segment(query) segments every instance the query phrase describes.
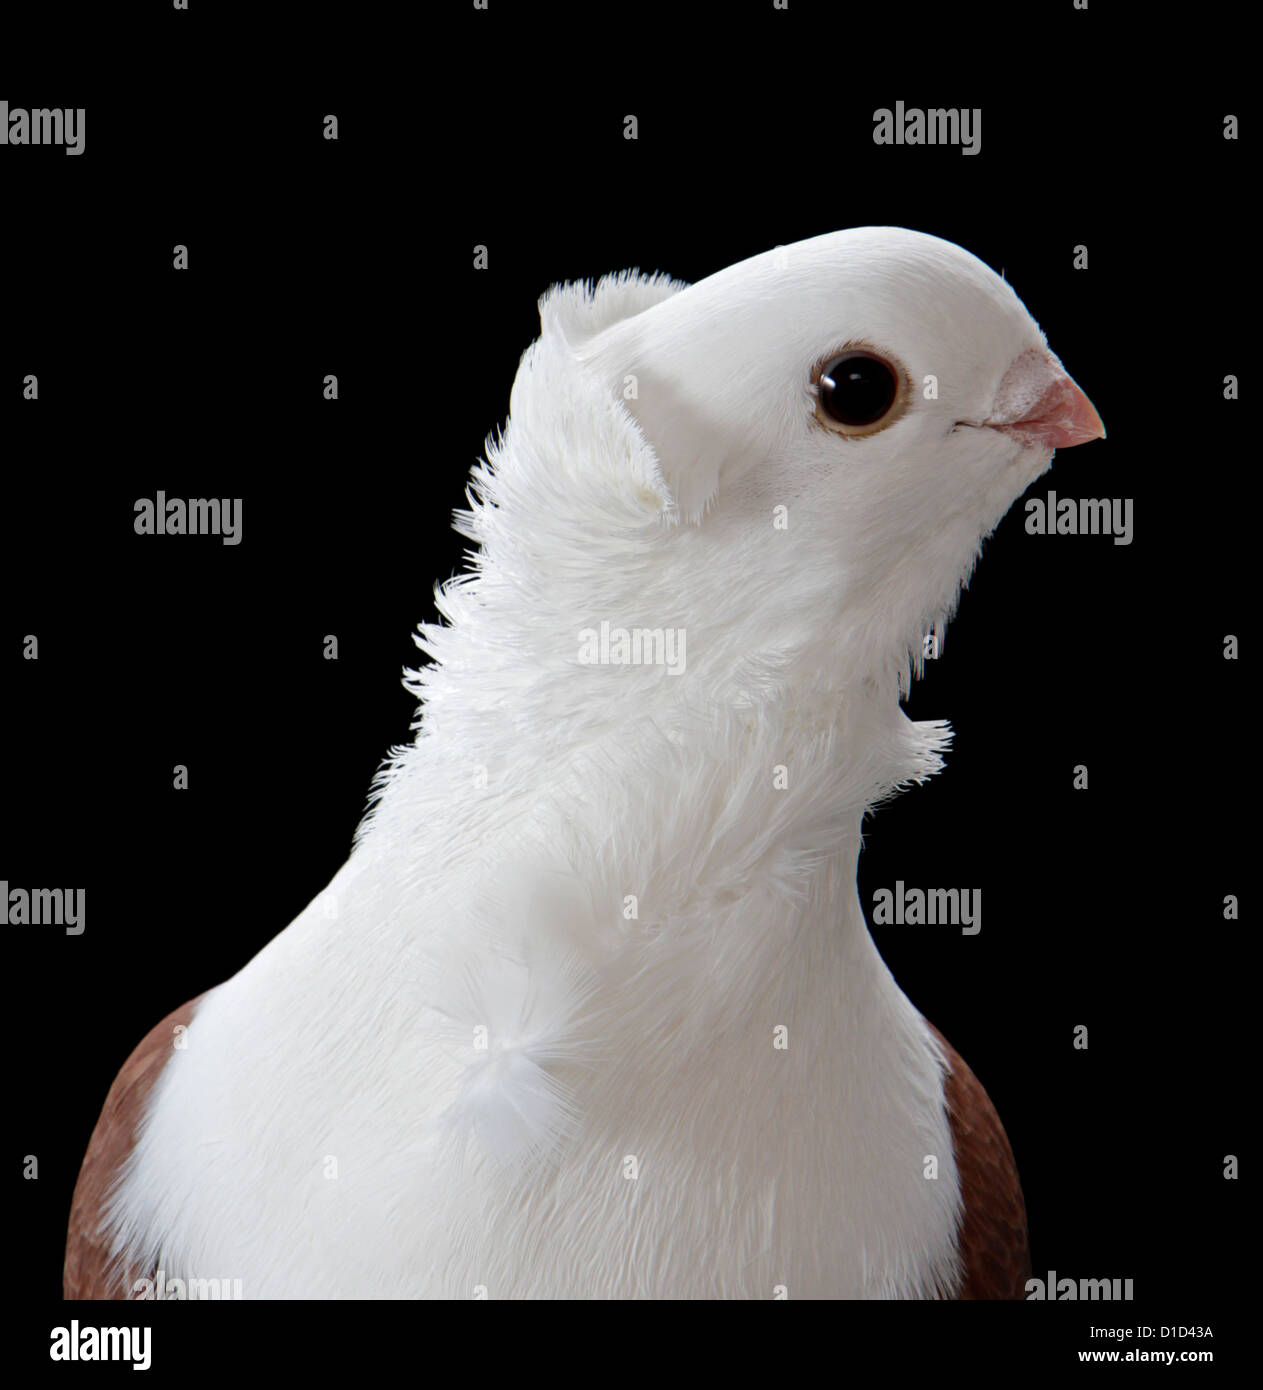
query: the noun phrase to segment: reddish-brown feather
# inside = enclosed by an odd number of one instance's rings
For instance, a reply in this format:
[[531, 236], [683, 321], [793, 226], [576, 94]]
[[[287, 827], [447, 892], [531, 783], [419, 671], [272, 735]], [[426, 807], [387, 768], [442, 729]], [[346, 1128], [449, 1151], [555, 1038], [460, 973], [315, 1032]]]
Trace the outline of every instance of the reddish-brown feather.
[[177, 1025], [188, 1025], [201, 995], [179, 1008], [152, 1029], [130, 1055], [112, 1085], [92, 1135], [75, 1188], [69, 1222], [63, 1281], [65, 1299], [126, 1299], [132, 1272], [113, 1269], [107, 1244], [100, 1231], [101, 1215], [113, 1181], [133, 1144], [146, 1099], [171, 1054]]
[[926, 1021], [946, 1056], [945, 1099], [953, 1140], [964, 1210], [959, 1239], [963, 1276], [957, 1299], [1024, 1299], [1026, 1282], [1030, 1277], [1030, 1260], [1025, 1206], [1013, 1154], [996, 1111], [980, 1082], [939, 1031]]

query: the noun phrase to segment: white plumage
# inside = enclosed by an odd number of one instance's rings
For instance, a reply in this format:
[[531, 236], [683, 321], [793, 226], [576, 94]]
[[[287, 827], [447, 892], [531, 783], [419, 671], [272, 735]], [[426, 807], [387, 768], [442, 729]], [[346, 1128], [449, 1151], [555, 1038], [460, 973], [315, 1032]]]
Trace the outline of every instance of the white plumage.
[[[1036, 325], [1005, 281], [955, 245], [896, 228], [868, 228], [819, 237], [734, 266], [692, 287], [636, 274], [551, 290], [513, 388], [508, 431], [479, 467], [460, 527], [478, 546], [469, 571], [437, 595], [445, 625], [423, 625], [417, 643], [431, 660], [409, 683], [423, 702], [415, 743], [391, 756], [349, 862], [292, 925], [199, 1005], [185, 1046], [166, 1063], [110, 1210], [115, 1249], [132, 1269], [242, 1280], [246, 1296], [769, 1296], [918, 1297], [954, 1291], [961, 1196], [944, 1109], [942, 1054], [872, 946], [854, 886], [863, 813], [891, 791], [938, 771], [948, 726], [909, 722], [898, 702], [920, 660], [922, 635], [945, 620], [986, 536], [1052, 455], [1038, 434], [1073, 444], [1073, 430], [1031, 412], [1063, 379]], [[830, 355], [859, 342], [905, 370], [906, 408], [887, 428], [849, 439], [821, 422], [813, 373]], [[578, 662], [581, 633], [606, 624], [686, 633], [685, 667]]]

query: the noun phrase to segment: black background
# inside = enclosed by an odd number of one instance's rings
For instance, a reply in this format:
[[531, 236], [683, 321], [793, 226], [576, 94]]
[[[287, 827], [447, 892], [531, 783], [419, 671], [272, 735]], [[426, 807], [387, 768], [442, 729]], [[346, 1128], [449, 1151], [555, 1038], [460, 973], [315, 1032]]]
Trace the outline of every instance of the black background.
[[[43, 43], [0, 47], [0, 95], [13, 106], [86, 106], [86, 152], [0, 147], [0, 339], [2, 879], [88, 889], [86, 933], [9, 926], [10, 1210], [20, 1232], [19, 1297], [32, 1307], [31, 1366], [46, 1368], [46, 1328], [75, 1314], [57, 1303], [66, 1216], [77, 1169], [108, 1084], [139, 1037], [169, 1010], [233, 973], [308, 903], [343, 862], [377, 762], [408, 735], [413, 709], [398, 674], [417, 657], [409, 632], [432, 615], [431, 585], [460, 568], [463, 542], [448, 527], [486, 433], [503, 422], [518, 357], [539, 329], [534, 301], [552, 283], [634, 266], [692, 280], [772, 246], [848, 225], [895, 223], [953, 239], [1005, 273], [1106, 421], [1109, 439], [1062, 454], [1031, 494], [1134, 498], [1135, 538], [1026, 536], [1020, 503], [991, 540], [945, 645], [907, 705], [913, 718], [950, 718], [957, 734], [946, 772], [870, 820], [859, 886], [981, 886], [982, 934], [890, 926], [873, 932], [903, 989], [967, 1059], [994, 1099], [1018, 1156], [1038, 1274], [1133, 1278], [1136, 1304], [1108, 1306], [830, 1314], [842, 1336], [907, 1335], [918, 1325], [966, 1349], [1047, 1347], [1068, 1368], [1092, 1325], [1211, 1322], [1222, 1362], [1240, 1334], [1228, 1311], [1248, 1280], [1243, 1181], [1223, 1180], [1224, 1154], [1244, 1152], [1241, 1104], [1249, 1000], [1243, 924], [1223, 921], [1222, 896], [1247, 891], [1242, 786], [1252, 771], [1241, 666], [1222, 659], [1223, 634], [1243, 632], [1250, 518], [1240, 487], [1253, 457], [1222, 377], [1245, 371], [1246, 145], [1221, 138], [1246, 93], [1223, 35], [1144, 31], [1100, 4], [1027, 6], [1000, 23], [974, 7], [694, 6], [688, 23], [666, 10], [456, 5], [419, 17], [335, 7], [277, 27], [195, 2], [187, 15], [153, 3], [106, 24], [100, 54]], [[982, 107], [982, 152], [873, 145], [872, 111], [906, 105]], [[243, 542], [135, 535], [134, 503], [156, 494], [244, 498]], [[411, 1314], [271, 1311], [268, 1325], [404, 1334]], [[147, 1307], [169, 1370], [203, 1355], [195, 1312]], [[26, 1153], [39, 1155], [39, 1182], [17, 1178]], [[170, 268], [175, 243], [189, 246], [189, 272]], [[172, 790], [173, 765], [190, 767], [190, 791]], [[1090, 767], [1090, 790], [1072, 791], [1074, 764]], [[25, 634], [39, 635], [39, 662], [21, 659]], [[340, 660], [322, 659], [324, 634], [339, 635]], [[341, 399], [322, 399], [324, 374], [337, 373]], [[20, 399], [32, 371], [41, 399]]]

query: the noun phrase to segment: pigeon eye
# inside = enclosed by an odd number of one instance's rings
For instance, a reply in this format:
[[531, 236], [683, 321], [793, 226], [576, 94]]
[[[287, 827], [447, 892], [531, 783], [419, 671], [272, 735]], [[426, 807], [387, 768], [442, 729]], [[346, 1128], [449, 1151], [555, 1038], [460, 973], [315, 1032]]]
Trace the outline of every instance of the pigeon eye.
[[823, 364], [816, 377], [818, 406], [817, 415], [826, 426], [847, 434], [868, 434], [891, 420], [903, 397], [901, 373], [885, 359], [866, 349], [854, 349], [835, 355]]

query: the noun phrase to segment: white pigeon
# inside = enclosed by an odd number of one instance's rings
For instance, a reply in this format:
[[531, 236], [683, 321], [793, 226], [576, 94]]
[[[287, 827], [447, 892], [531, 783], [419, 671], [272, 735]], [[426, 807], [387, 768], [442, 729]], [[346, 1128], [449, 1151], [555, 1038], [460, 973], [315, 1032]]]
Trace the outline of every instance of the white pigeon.
[[429, 663], [409, 678], [422, 703], [415, 742], [389, 757], [349, 860], [319, 897], [235, 976], [158, 1025], [124, 1067], [108, 1098], [77, 1185], [65, 1271], [67, 1296], [132, 1296], [160, 1272], [168, 1291], [239, 1279], [244, 1297], [1020, 1297], [1026, 1237], [1020, 1190], [1004, 1133], [979, 1084], [898, 987], [868, 934], [854, 879], [864, 813], [892, 792], [936, 773], [951, 734], [945, 722], [912, 723], [900, 708], [928, 634], [942, 628], [988, 534], [1059, 448], [1103, 436], [1101, 422], [1007, 282], [970, 254], [935, 237], [880, 226], [828, 234], [749, 259], [693, 285], [632, 273], [552, 289], [540, 302], [541, 333], [517, 371], [506, 433], [476, 468], [458, 528], [477, 545], [468, 570], [437, 593], [443, 622], [418, 630]]

